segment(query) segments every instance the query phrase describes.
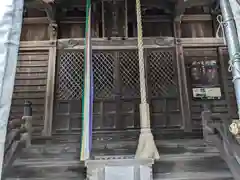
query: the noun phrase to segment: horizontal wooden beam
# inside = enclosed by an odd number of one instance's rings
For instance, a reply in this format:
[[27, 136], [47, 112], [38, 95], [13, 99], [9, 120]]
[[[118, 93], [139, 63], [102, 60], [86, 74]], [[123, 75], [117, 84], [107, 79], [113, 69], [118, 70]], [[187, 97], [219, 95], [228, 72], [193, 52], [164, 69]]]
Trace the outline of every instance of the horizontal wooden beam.
[[[181, 18], [182, 21], [208, 21], [212, 20], [212, 16], [207, 14], [198, 14], [194, 15], [183, 15]], [[171, 17], [169, 16], [159, 15], [161, 16], [144, 16], [143, 18], [143, 22], [171, 22], [173, 21]], [[47, 17], [32, 17], [30, 18], [24, 18], [23, 23], [26, 24], [49, 24], [50, 22]], [[68, 17], [60, 20], [59, 23], [66, 24], [78, 24], [85, 23], [85, 18], [77, 17]], [[133, 21], [133, 19], [130, 19], [130, 21]]]
[[[182, 45], [184, 47], [225, 47], [224, 40], [221, 38], [179, 38], [175, 39], [172, 37], [163, 37], [159, 38], [155, 37], [157, 38], [144, 38], [144, 47], [149, 49], [150, 48], [166, 48], [173, 47], [175, 46], [175, 42]], [[92, 48], [95, 50], [111, 50], [136, 49], [137, 47], [137, 38], [130, 38], [125, 40], [119, 39], [114, 39], [110, 40], [103, 38], [93, 38], [92, 41]], [[49, 48], [54, 46], [55, 41], [21, 41], [20, 46], [20, 50], [49, 50]], [[84, 48], [84, 38], [73, 38], [71, 39], [58, 39], [57, 41], [57, 45], [58, 49], [76, 49], [83, 50]]]
[[[184, 47], [221, 47], [225, 46], [222, 38], [179, 38], [175, 39], [172, 37], [163, 37], [159, 38], [155, 37], [157, 38], [145, 38], [143, 39], [144, 43], [144, 48], [148, 49], [155, 48], [167, 48], [174, 47], [176, 43], [180, 44]], [[103, 38], [99, 38], [97, 39], [92, 39], [92, 46], [93, 50], [114, 50], [133, 49], [137, 49], [137, 38], [130, 38], [125, 40], [117, 39], [108, 40]], [[58, 44], [57, 42], [58, 49], [76, 49], [83, 50], [84, 48], [84, 39], [74, 38], [72, 39], [58, 39]]]
[[[127, 40], [123, 40], [118, 38], [115, 38], [110, 40], [103, 38], [93, 38], [92, 41], [92, 49], [97, 50], [111, 50], [136, 49], [137, 45], [137, 38], [128, 38]], [[144, 47], [147, 48], [158, 48], [173, 47], [174, 45], [174, 38], [172, 37], [163, 37], [159, 38], [155, 37], [157, 38], [144, 38]], [[58, 49], [84, 49], [84, 38], [79, 39], [75, 38], [73, 39], [58, 39]]]
[[20, 44], [20, 51], [31, 50], [29, 51], [38, 50], [49, 50], [49, 48], [54, 46], [54, 42], [52, 41], [21, 41]]
[[[50, 22], [47, 17], [31, 17], [29, 18], [25, 18], [23, 19], [23, 23], [24, 25], [37, 24], [49, 24]], [[80, 24], [85, 23], [85, 18], [75, 17], [66, 17], [68, 18], [63, 18], [58, 22], [61, 24]]]
[[198, 14], [194, 15], [184, 15], [181, 17], [181, 21], [211, 21], [212, 20], [212, 16], [208, 14]]
[[224, 43], [224, 42], [223, 38], [180, 38], [179, 41], [179, 43], [181, 43], [183, 47], [220, 47], [227, 46]]
[[23, 23], [24, 25], [33, 24], [49, 24], [49, 21], [47, 17], [33, 17], [31, 18], [25, 18], [23, 19]]

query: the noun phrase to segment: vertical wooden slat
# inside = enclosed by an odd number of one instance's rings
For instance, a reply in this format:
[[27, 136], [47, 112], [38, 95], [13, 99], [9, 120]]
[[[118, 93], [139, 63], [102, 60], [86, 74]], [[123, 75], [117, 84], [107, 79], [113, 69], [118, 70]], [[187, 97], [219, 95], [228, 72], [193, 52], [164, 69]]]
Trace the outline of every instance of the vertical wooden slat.
[[117, 52], [114, 52], [114, 70], [114, 85], [115, 89], [114, 91], [114, 95], [116, 106], [115, 122], [117, 130], [122, 128], [124, 124], [121, 121], [121, 96], [120, 98], [121, 93], [121, 89], [120, 72], [120, 61], [118, 57], [119, 57], [119, 52], [115, 51]]
[[100, 114], [99, 112], [100, 116], [100, 121], [99, 125], [101, 129], [104, 129], [104, 102], [103, 101], [99, 101], [100, 107]]
[[219, 23], [218, 25], [217, 19], [217, 15], [215, 14], [213, 15], [212, 16], [213, 21], [212, 19], [213, 29], [212, 28], [213, 33], [213, 37], [216, 37], [216, 35], [219, 35], [221, 38], [222, 36], [221, 37], [222, 33], [220, 35], [220, 31], [218, 34], [216, 34], [218, 29]]
[[183, 52], [183, 48], [179, 41], [178, 40], [181, 36], [181, 22], [177, 21], [175, 21], [174, 24], [174, 34], [176, 42], [176, 57], [177, 65], [178, 79], [179, 87], [180, 103], [181, 113], [183, 122], [183, 126], [185, 131], [188, 132], [192, 130], [192, 126], [190, 108], [191, 110], [189, 100], [187, 83], [185, 66]]
[[106, 37], [105, 32], [105, 14], [104, 5], [104, 1], [101, 1], [101, 9], [102, 23], [102, 36], [103, 38]]
[[220, 48], [218, 50], [218, 57], [220, 62], [221, 74], [221, 79], [223, 83], [224, 95], [227, 105], [228, 110], [230, 115], [234, 114], [233, 113], [232, 108], [231, 109], [230, 104], [231, 104], [228, 92], [228, 77], [226, 71], [225, 63], [226, 64], [225, 62], [224, 64], [224, 55], [223, 50], [224, 49]]
[[53, 113], [54, 99], [54, 94], [55, 80], [56, 62], [57, 42], [57, 26], [55, 23], [54, 25], [50, 25], [49, 29], [50, 33], [50, 41], [51, 39], [54, 44], [49, 50], [48, 74], [47, 79], [46, 94], [45, 105], [44, 124], [43, 135], [46, 136], [51, 136], [52, 130]]
[[124, 5], [125, 3], [124, 8], [124, 12], [125, 16], [124, 14], [125, 22], [125, 38], [128, 38], [129, 34], [128, 36], [128, 1], [126, 0], [124, 0]]

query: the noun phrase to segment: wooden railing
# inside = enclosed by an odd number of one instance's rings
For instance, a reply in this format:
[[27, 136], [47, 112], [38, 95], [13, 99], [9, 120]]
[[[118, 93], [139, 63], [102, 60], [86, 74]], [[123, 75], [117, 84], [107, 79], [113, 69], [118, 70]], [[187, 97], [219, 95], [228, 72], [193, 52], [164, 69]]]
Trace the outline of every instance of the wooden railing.
[[32, 111], [31, 102], [27, 101], [26, 101], [24, 105], [24, 111], [23, 115], [21, 119], [13, 119], [9, 121], [5, 145], [4, 158], [3, 173], [5, 173], [8, 168], [9, 167], [10, 167], [16, 158], [18, 153], [20, 152], [22, 148], [28, 147], [31, 145], [32, 127]]
[[233, 175], [234, 179], [239, 179], [240, 175], [240, 165], [239, 161], [240, 153], [240, 146], [239, 139], [234, 137], [229, 130], [229, 126], [231, 122], [231, 118], [226, 115], [225, 116], [221, 114], [217, 113], [213, 113], [208, 109], [210, 108], [205, 108], [202, 114], [203, 136], [205, 141], [207, 145], [215, 146], [219, 151], [221, 156], [228, 166]]

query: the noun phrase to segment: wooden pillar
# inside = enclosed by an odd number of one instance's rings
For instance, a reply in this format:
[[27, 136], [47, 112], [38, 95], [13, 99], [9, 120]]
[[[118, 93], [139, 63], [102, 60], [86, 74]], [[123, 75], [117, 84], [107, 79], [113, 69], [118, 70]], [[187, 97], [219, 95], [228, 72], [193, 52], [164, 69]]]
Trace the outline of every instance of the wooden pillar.
[[[223, 61], [227, 60], [224, 58], [224, 50], [227, 51], [227, 48], [218, 48], [218, 56], [220, 64], [221, 71], [220, 75], [220, 79], [223, 83], [224, 97], [227, 103], [228, 112], [230, 116], [230, 117], [234, 117], [234, 113], [235, 113], [232, 108], [231, 106], [231, 102], [232, 103], [230, 98], [229, 95], [228, 78], [227, 69], [226, 65], [227, 63]], [[226, 51], [225, 53], [227, 53]]]
[[57, 25], [56, 23], [52, 23], [49, 25], [49, 29], [50, 39], [52, 42], [52, 47], [50, 47], [49, 52], [48, 68], [47, 83], [46, 87], [45, 106], [44, 124], [44, 128], [42, 134], [44, 136], [51, 136], [52, 130], [53, 113], [54, 109], [53, 110], [54, 104], [54, 100], [55, 80], [56, 63], [57, 43]]
[[184, 131], [187, 132], [191, 132], [192, 130], [191, 112], [191, 108], [190, 106], [188, 89], [187, 84], [186, 72], [184, 59], [183, 48], [180, 38], [181, 38], [181, 23], [180, 18], [176, 18], [174, 22], [174, 31], [176, 50], [176, 56], [177, 66], [178, 80], [179, 90], [180, 102], [180, 106], [183, 124]]

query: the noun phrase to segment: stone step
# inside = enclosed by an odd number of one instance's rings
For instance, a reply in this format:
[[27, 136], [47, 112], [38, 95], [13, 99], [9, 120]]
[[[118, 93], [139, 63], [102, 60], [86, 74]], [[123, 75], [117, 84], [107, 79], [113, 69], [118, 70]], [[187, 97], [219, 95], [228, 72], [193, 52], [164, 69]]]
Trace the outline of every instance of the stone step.
[[[160, 156], [160, 160], [156, 161], [153, 167], [153, 174], [154, 180], [232, 180], [232, 176], [225, 162], [221, 159], [218, 151], [214, 148], [205, 146], [202, 140], [176, 140], [174, 141], [161, 141], [159, 148]], [[23, 150], [23, 151], [15, 161], [12, 168], [7, 175], [7, 180], [73, 180], [77, 179], [80, 180], [84, 180], [85, 176], [85, 169], [84, 164], [79, 162], [79, 143], [67, 143], [65, 144], [50, 144], [34, 145], [28, 149]], [[134, 158], [135, 149], [133, 147], [130, 142], [120, 145], [115, 142], [104, 148], [101, 146], [94, 150], [93, 157], [96, 159], [109, 159], [113, 158], [120, 159], [122, 154], [127, 158]]]
[[[27, 158], [25, 159], [36, 158], [40, 158], [47, 157], [45, 158], [56, 157], [70, 157], [72, 156], [78, 159], [79, 155], [79, 143], [69, 143], [67, 144], [56, 144], [38, 145], [34, 145], [28, 149], [23, 150], [21, 154], [22, 159]], [[187, 141], [177, 140], [179, 141], [167, 142], [161, 141], [157, 142], [159, 149], [160, 154], [164, 155], [165, 154], [169, 154], [190, 153], [197, 153], [214, 152], [217, 150], [211, 147], [207, 147], [203, 144], [202, 140], [191, 140]], [[93, 147], [93, 155], [99, 155], [103, 156], [112, 155], [134, 155], [137, 147], [133, 145], [133, 142], [122, 142], [124, 143], [116, 142], [106, 144], [98, 144]]]
[[[218, 153], [197, 153], [193, 154], [187, 153], [189, 154], [167, 155], [162, 155], [160, 160], [155, 162], [153, 170], [154, 175], [155, 174], [182, 173], [189, 172], [202, 172], [209, 173], [213, 171], [218, 171], [220, 172], [229, 170], [223, 160], [220, 158]], [[78, 176], [83, 174], [84, 170], [84, 164], [79, 162], [79, 160], [72, 158], [72, 161], [68, 158], [36, 158], [34, 159], [18, 159], [14, 162], [13, 167], [11, 171], [11, 177], [15, 176], [22, 178], [30, 174], [34, 177], [45, 177], [60, 176], [64, 175], [65, 176]], [[211, 165], [214, 164], [214, 166]]]
[[154, 180], [235, 180], [232, 178], [232, 174], [228, 171], [222, 171], [218, 172], [219, 171], [215, 172], [186, 172], [174, 173], [170, 173], [154, 174]]

